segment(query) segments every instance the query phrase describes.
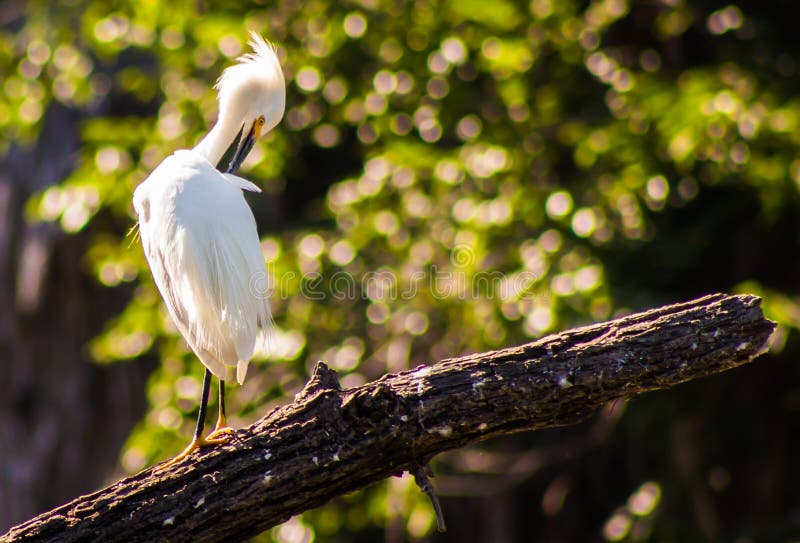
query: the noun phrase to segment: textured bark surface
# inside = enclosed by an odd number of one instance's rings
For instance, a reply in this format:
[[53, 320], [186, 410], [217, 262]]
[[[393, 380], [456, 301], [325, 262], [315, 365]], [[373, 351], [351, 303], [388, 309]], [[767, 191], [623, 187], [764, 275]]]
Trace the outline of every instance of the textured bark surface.
[[10, 530], [0, 541], [116, 542], [175, 541], [240, 541], [315, 506], [389, 476], [424, 465], [435, 454], [497, 435], [579, 422], [608, 401], [674, 385], [745, 364], [764, 351], [774, 325], [763, 317], [757, 297], [716, 294], [686, 303], [663, 307], [604, 323], [566, 331], [517, 347], [441, 361], [341, 392], [335, 373], [320, 363], [309, 383], [291, 404], [275, 410], [249, 428], [238, 431], [234, 443], [197, 453], [164, 473], [150, 469], [42, 515]]

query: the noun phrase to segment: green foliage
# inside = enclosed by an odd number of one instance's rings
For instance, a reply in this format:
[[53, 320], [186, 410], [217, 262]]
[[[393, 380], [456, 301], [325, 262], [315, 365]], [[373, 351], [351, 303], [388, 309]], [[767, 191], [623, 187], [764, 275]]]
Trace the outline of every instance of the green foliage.
[[[176, 452], [191, 432], [202, 371], [166, 316], [135, 238], [123, 235], [135, 220], [130, 204], [132, 190], [172, 150], [193, 146], [216, 118], [213, 80], [246, 49], [246, 30], [253, 29], [278, 43], [289, 89], [285, 122], [256, 146], [242, 173], [264, 188], [266, 196], [252, 201], [257, 218], [275, 228], [262, 241], [275, 290], [272, 300], [277, 327], [271, 353], [260, 353], [246, 385], [232, 392], [229, 409], [234, 426], [257, 418], [298, 388], [308, 367], [321, 358], [341, 373], [345, 387], [455, 354], [513, 344], [562, 328], [606, 318], [632, 304], [662, 301], [655, 288], [633, 296], [625, 283], [637, 270], [621, 273], [615, 251], [635, 252], [660, 240], [659, 216], [690, 205], [713, 187], [729, 187], [758, 197], [762, 224], [774, 223], [797, 198], [800, 103], [788, 91], [791, 71], [779, 62], [763, 63], [744, 55], [722, 53], [701, 64], [680, 63], [667, 55], [687, 32], [700, 33], [707, 44], [747, 52], [756, 38], [753, 22], [735, 5], [715, 12], [702, 3], [661, 2], [636, 22], [625, 0], [501, 2], [282, 2], [260, 6], [210, 2], [73, 2], [46, 7], [31, 3], [20, 31], [0, 30], [0, 68], [5, 74], [0, 102], [1, 152], [13, 141], [30, 142], [41, 129], [44, 112], [54, 102], [95, 113], [82, 126], [83, 145], [77, 168], [60, 185], [48, 188], [27, 203], [30, 220], [57, 221], [66, 232], [88, 231], [92, 239], [86, 267], [104, 286], [132, 286], [130, 304], [89, 347], [97, 362], [109, 363], [156, 351], [164, 362], [148, 383], [150, 411], [131, 437], [121, 459], [124, 469], [134, 471]], [[258, 539], [284, 541], [305, 530], [319, 541], [333, 541], [342, 530], [357, 532], [405, 518], [411, 537], [423, 537], [434, 528], [430, 508], [404, 478], [343, 499]], [[798, 327], [798, 301], [754, 276], [739, 276], [743, 289], [762, 293], [783, 334]], [[297, 214], [275, 223], [269, 201], [285, 207], [292, 184], [322, 186], [326, 196], [297, 205]], [[333, 152], [340, 159], [332, 172], [300, 160]], [[635, 30], [650, 37], [633, 41]]]

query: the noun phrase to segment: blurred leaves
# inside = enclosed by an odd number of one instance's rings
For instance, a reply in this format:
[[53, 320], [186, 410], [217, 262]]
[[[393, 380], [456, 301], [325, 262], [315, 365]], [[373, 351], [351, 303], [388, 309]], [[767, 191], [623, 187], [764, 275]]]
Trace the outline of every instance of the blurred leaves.
[[[285, 122], [257, 144], [242, 173], [264, 188], [264, 198], [251, 200], [257, 219], [270, 230], [262, 242], [273, 283], [272, 303], [277, 326], [270, 353], [260, 353], [246, 385], [230, 394], [234, 426], [256, 418], [299, 388], [308, 366], [323, 358], [339, 371], [346, 387], [452, 355], [522, 342], [551, 331], [606, 318], [627, 307], [624, 279], [609, 274], [616, 250], [647, 245], [659, 236], [658, 215], [690, 205], [711, 187], [731, 186], [758, 196], [762, 222], [776, 221], [800, 186], [800, 159], [797, 155], [800, 103], [794, 96], [795, 63], [789, 55], [748, 54], [763, 35], [744, 9], [674, 1], [635, 6], [623, 0], [502, 2], [287, 2], [246, 6], [208, 2], [73, 2], [46, 7], [37, 3], [26, 4], [15, 23], [0, 30], [2, 153], [14, 142], [31, 142], [43, 128], [47, 109], [55, 102], [86, 112], [78, 167], [59, 185], [45, 189], [27, 204], [29, 220], [58, 222], [67, 233], [88, 229], [92, 240], [86, 267], [104, 286], [132, 285], [131, 302], [89, 347], [97, 362], [109, 363], [156, 350], [164, 361], [149, 383], [150, 412], [131, 437], [121, 462], [131, 472], [173, 453], [191, 431], [201, 370], [163, 311], [141, 251], [124, 233], [135, 220], [130, 204], [132, 191], [171, 150], [193, 146], [216, 118], [213, 80], [245, 50], [248, 29], [276, 41], [289, 86]], [[262, 536], [263, 541], [331, 540], [345, 524], [354, 532], [404, 517], [409, 535], [420, 539], [432, 530], [432, 515], [412, 487], [393, 481], [353, 498], [346, 498]], [[786, 332], [799, 326], [797, 301], [753, 277], [738, 277], [745, 290], [764, 294], [766, 311]], [[606, 538], [618, 541], [631, 531], [631, 514], [624, 511], [607, 521]], [[714, 51], [698, 60], [678, 47], [687, 33]], [[347, 504], [369, 502], [369, 516], [359, 518]], [[298, 205], [289, 195], [308, 190]]]

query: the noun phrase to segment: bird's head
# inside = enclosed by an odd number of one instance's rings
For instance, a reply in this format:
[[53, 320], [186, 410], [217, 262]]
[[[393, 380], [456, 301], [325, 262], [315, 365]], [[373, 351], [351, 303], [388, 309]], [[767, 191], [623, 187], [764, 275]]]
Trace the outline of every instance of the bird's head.
[[257, 139], [275, 127], [283, 116], [285, 107], [285, 83], [283, 73], [274, 46], [252, 31], [250, 44], [253, 51], [239, 58], [237, 64], [226, 69], [216, 84], [221, 115], [225, 114], [241, 121], [241, 138], [227, 171], [233, 173], [239, 168]]

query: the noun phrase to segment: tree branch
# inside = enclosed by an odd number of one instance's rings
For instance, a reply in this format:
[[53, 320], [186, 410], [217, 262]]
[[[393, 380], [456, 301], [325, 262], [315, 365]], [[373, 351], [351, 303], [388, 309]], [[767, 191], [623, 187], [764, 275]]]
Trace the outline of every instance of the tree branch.
[[156, 472], [151, 468], [19, 525], [0, 538], [0, 542], [39, 541], [69, 542], [238, 541], [253, 536], [299, 513], [384, 478], [407, 471], [418, 473], [435, 454], [494, 436], [579, 422], [608, 401], [674, 385], [745, 364], [763, 352], [775, 324], [763, 318], [758, 297], [714, 295], [552, 335], [522, 346], [445, 360], [341, 392], [334, 372], [320, 362], [308, 386], [288, 405], [278, 408], [253, 425], [237, 432], [237, 439], [228, 445], [202, 450], [167, 471]]

